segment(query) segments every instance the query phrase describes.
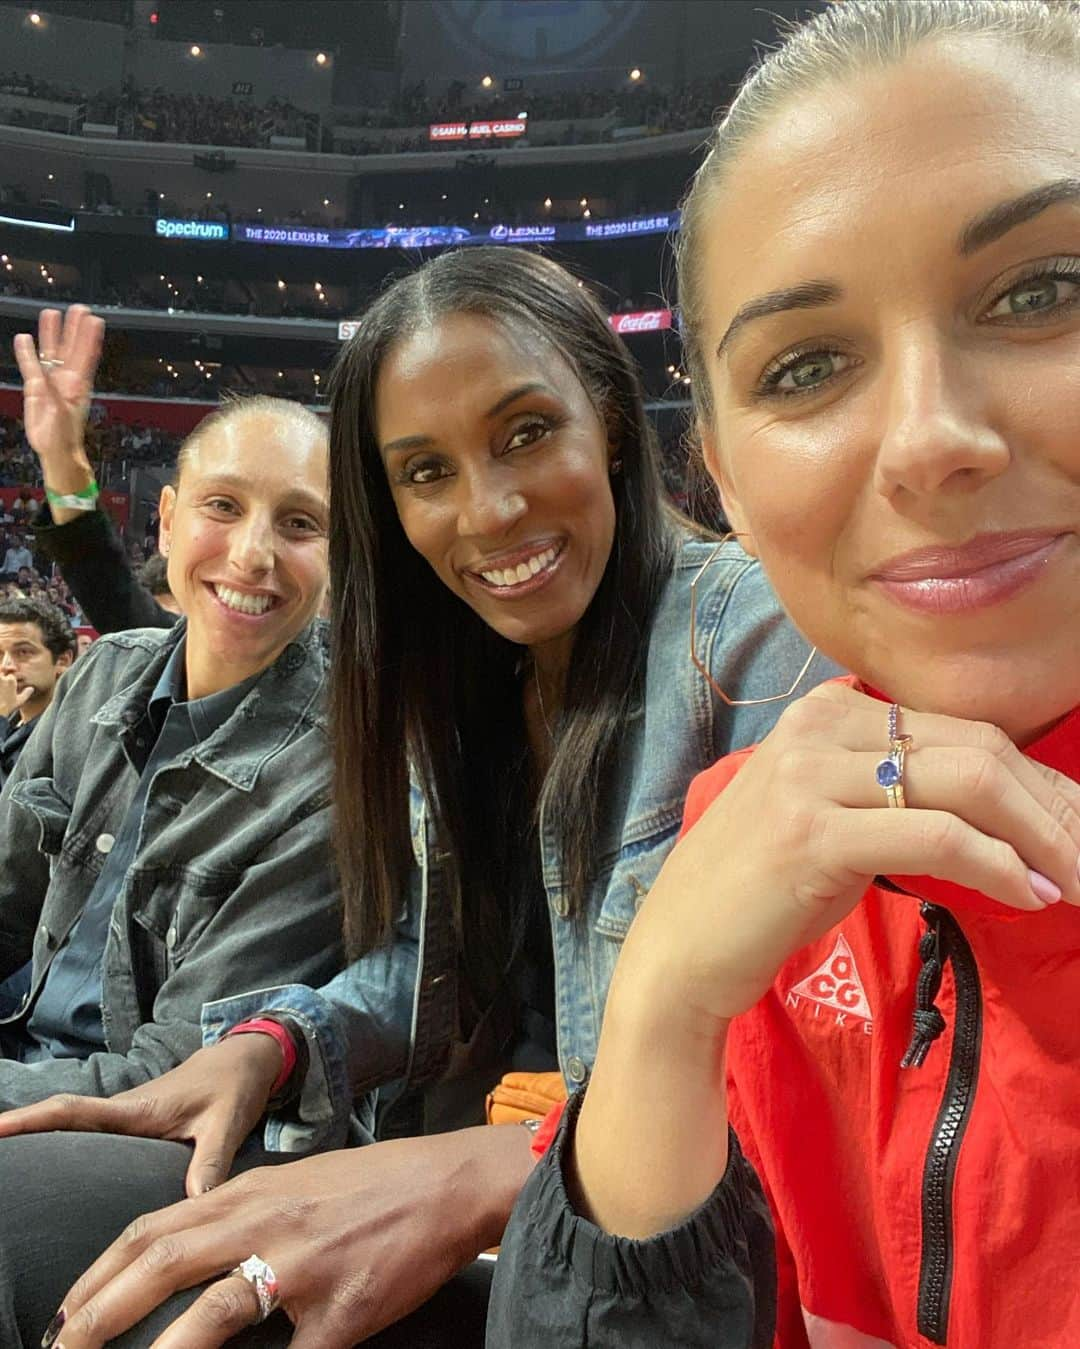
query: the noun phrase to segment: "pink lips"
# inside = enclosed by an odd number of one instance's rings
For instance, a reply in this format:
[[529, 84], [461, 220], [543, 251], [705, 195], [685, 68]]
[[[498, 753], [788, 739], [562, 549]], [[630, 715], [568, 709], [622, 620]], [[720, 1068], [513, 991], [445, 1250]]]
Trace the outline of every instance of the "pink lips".
[[1064, 532], [1044, 530], [980, 535], [959, 548], [929, 547], [898, 556], [874, 574], [872, 579], [894, 599], [909, 609], [924, 613], [953, 614], [976, 610], [1009, 600], [1039, 579], [1065, 537]]

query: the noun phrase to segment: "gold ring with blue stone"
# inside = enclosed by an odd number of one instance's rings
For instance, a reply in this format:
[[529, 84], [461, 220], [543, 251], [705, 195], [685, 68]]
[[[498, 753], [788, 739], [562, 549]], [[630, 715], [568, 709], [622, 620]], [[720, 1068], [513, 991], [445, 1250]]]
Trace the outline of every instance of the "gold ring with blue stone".
[[876, 766], [875, 775], [878, 785], [885, 791], [888, 806], [892, 808], [904, 808], [906, 804], [904, 793], [904, 762], [906, 753], [912, 746], [912, 737], [898, 732], [899, 705], [893, 703], [889, 710], [889, 752]]

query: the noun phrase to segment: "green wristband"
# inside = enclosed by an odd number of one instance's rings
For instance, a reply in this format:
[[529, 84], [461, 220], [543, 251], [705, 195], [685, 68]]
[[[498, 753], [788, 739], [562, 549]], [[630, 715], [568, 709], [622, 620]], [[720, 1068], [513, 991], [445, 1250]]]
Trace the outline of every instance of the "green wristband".
[[84, 488], [77, 492], [69, 494], [58, 493], [47, 487], [45, 489], [46, 498], [51, 506], [58, 506], [65, 509], [82, 510], [91, 510], [95, 508], [100, 492], [99, 487], [95, 479], [91, 478], [90, 483]]

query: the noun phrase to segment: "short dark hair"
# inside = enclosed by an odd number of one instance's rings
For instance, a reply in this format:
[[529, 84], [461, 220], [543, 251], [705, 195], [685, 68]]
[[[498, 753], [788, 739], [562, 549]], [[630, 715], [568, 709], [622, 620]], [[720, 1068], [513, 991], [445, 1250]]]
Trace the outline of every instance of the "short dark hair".
[[153, 596], [172, 595], [167, 574], [167, 564], [165, 558], [159, 553], [155, 552], [147, 559], [138, 572], [138, 577], [141, 583], [149, 592]]
[[18, 596], [0, 600], [0, 622], [9, 624], [22, 623], [34, 624], [40, 629], [44, 644], [56, 660], [66, 653], [74, 655], [77, 648], [76, 638], [63, 612], [54, 604], [48, 601], [24, 596]]

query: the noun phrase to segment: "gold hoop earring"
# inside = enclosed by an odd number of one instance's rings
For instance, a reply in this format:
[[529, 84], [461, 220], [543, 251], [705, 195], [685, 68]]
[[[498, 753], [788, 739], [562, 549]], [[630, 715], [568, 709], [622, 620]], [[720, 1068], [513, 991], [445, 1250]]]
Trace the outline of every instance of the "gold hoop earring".
[[690, 585], [691, 608], [689, 640], [691, 661], [697, 670], [701, 673], [717, 696], [729, 707], [752, 706], [785, 700], [793, 695], [806, 675], [817, 651], [816, 646], [811, 647], [809, 655], [794, 681], [786, 692], [761, 698], [747, 699], [733, 699], [717, 684], [708, 668], [698, 655], [696, 649], [696, 589], [702, 577], [715, 560], [726, 542], [739, 536], [734, 530], [723, 537], [694, 578]]

